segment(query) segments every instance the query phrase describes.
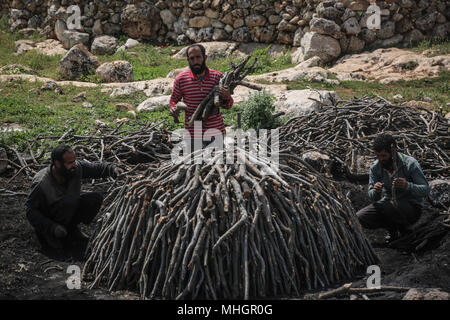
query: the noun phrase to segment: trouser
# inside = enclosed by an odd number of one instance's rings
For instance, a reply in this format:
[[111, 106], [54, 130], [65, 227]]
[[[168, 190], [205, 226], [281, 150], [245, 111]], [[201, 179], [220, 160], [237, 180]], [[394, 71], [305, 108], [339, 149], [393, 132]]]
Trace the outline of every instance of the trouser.
[[383, 228], [389, 231], [397, 231], [404, 232], [407, 227], [415, 223], [421, 217], [422, 209], [419, 205], [414, 205], [404, 200], [398, 201], [397, 209], [390, 200], [380, 200], [359, 210], [356, 214], [360, 223], [364, 228], [371, 229]]
[[[50, 207], [47, 217], [52, 220], [52, 221], [65, 227], [69, 233], [80, 223], [88, 224], [92, 222], [96, 215], [99, 211], [103, 201], [103, 197], [100, 193], [92, 192], [84, 193], [79, 196], [66, 196], [61, 199]], [[43, 238], [37, 231], [39, 240]]]

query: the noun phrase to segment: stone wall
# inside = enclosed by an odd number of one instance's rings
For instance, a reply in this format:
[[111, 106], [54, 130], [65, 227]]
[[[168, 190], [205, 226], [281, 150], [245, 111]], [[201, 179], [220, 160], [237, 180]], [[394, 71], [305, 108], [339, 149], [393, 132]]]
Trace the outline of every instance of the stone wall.
[[182, 45], [194, 42], [221, 41], [276, 43], [302, 47], [303, 56], [319, 55], [325, 61], [329, 61], [345, 53], [355, 53], [371, 47], [386, 47], [420, 41], [426, 37], [448, 39], [450, 32], [450, 1], [436, 0], [399, 0], [375, 1], [381, 9], [381, 29], [375, 32], [368, 29], [366, 23], [370, 14], [365, 13], [369, 3], [364, 0], [355, 1], [335, 0], [288, 0], [284, 1], [264, 0], [191, 0], [147, 1], [131, 0], [123, 1], [101, 0], [90, 1], [86, 0], [6, 0], [6, 5], [9, 10], [11, 29], [38, 28], [49, 38], [59, 38], [66, 29], [66, 22], [69, 15], [66, 11], [69, 5], [77, 4], [81, 10], [81, 30], [75, 30], [83, 35], [79, 41], [91, 43], [95, 36], [103, 34], [118, 36], [123, 34], [136, 39], [155, 40], [161, 43], [172, 43]]

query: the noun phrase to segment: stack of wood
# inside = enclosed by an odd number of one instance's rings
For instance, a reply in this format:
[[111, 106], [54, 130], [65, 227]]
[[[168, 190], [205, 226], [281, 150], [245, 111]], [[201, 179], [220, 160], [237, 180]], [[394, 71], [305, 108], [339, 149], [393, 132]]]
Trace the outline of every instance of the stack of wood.
[[412, 108], [393, 105], [388, 101], [380, 97], [374, 100], [367, 97], [346, 101], [341, 101], [335, 106], [322, 109], [312, 113], [292, 118], [280, 129], [280, 143], [283, 148], [288, 148], [297, 153], [303, 153], [309, 151], [316, 151], [328, 155], [348, 172], [356, 174], [358, 166], [357, 160], [359, 156], [373, 156], [372, 143], [376, 136], [382, 132], [391, 134], [396, 140], [400, 151], [412, 156], [420, 162], [425, 175], [429, 178], [448, 177], [450, 170], [450, 127], [448, 122], [442, 114], [422, 108]]
[[350, 278], [378, 260], [356, 219], [351, 204], [334, 183], [330, 182], [296, 155], [280, 153], [280, 162], [278, 169], [271, 168], [267, 160], [241, 151], [234, 151], [235, 164], [225, 164], [224, 150], [218, 151], [211, 160], [202, 164], [165, 162], [158, 168], [150, 168], [143, 176], [130, 178], [127, 184], [113, 191], [111, 204], [104, 210], [102, 219], [90, 245], [83, 273], [84, 280], [91, 282], [91, 288], [101, 285], [113, 290], [126, 289], [139, 291], [142, 297], [177, 299], [244, 299], [261, 297], [298, 296], [302, 291], [326, 286], [334, 282]]

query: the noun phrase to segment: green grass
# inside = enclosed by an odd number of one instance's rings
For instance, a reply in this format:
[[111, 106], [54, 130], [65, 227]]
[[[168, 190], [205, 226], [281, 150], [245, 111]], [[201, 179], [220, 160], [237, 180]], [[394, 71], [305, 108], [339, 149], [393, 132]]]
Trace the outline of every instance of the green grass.
[[423, 52], [430, 49], [434, 52], [429, 56], [434, 56], [450, 54], [450, 41], [446, 40], [437, 40], [425, 39], [419, 43], [411, 46], [408, 49], [414, 52]]
[[[120, 102], [126, 102], [136, 106], [147, 98], [143, 93], [136, 93], [132, 96], [111, 98], [108, 93], [102, 93], [100, 88], [83, 88], [71, 86], [64, 86], [62, 96], [51, 91], [40, 91], [41, 83], [31, 83], [27, 81], [18, 80], [13, 82], [0, 83], [0, 90], [2, 90], [2, 98], [0, 102], [1, 122], [18, 124], [25, 129], [21, 132], [0, 132], [0, 146], [9, 145], [16, 145], [20, 149], [24, 149], [27, 141], [33, 140], [37, 136], [60, 136], [70, 128], [74, 129], [76, 134], [86, 134], [95, 130], [94, 121], [98, 119], [106, 123], [113, 129], [118, 125], [112, 122], [118, 118], [127, 118], [131, 120], [121, 127], [125, 130], [136, 130], [136, 126], [141, 127], [150, 122], [162, 122], [165, 127], [171, 130], [180, 128], [184, 125], [174, 123], [167, 108], [158, 111], [138, 113], [137, 120], [125, 111], [116, 111], [115, 105]], [[93, 104], [93, 108], [82, 108], [82, 102], [72, 102], [72, 98], [82, 91], [86, 91], [86, 101]]]

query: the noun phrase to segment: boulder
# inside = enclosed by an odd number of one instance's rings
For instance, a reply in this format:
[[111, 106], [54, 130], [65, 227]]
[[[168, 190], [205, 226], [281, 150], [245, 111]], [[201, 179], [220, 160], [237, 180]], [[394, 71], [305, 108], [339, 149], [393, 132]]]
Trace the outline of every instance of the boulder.
[[115, 61], [102, 64], [101, 66], [97, 68], [96, 72], [95, 72], [98, 77], [108, 83], [113, 82], [131, 82], [134, 78], [132, 65], [127, 61], [118, 60], [120, 61]]
[[62, 32], [62, 34], [61, 39], [59, 39], [63, 45], [64, 49], [69, 49], [78, 44], [82, 44], [87, 45], [89, 41], [89, 37], [90, 37], [88, 33], [84, 33], [70, 30], [66, 30]]
[[237, 42], [242, 42], [247, 43], [251, 41], [251, 36], [250, 31], [247, 27], [244, 27], [236, 29], [232, 32], [232, 40], [236, 41]]
[[341, 37], [341, 28], [333, 21], [322, 18], [313, 18], [310, 23], [310, 30], [311, 32], [315, 32], [324, 35], [328, 35], [338, 39]]
[[161, 107], [168, 106], [170, 101], [170, 95], [166, 95], [164, 96], [158, 96], [149, 98], [144, 101], [140, 104], [139, 105], [136, 110], [139, 112], [146, 111], [154, 111], [161, 108]]
[[392, 21], [386, 21], [388, 22], [381, 23], [381, 28], [377, 33], [377, 37], [380, 39], [385, 40], [383, 39], [388, 39], [394, 36], [395, 32], [395, 23]]
[[303, 37], [301, 41], [301, 45], [304, 55], [304, 59], [308, 59], [314, 56], [320, 57], [324, 63], [330, 62], [338, 57], [341, 53], [341, 49], [340, 45], [338, 41], [332, 37], [324, 35], [314, 32], [307, 32]]
[[110, 95], [111, 98], [118, 97], [130, 96], [138, 91], [134, 86], [125, 86], [123, 87], [118, 87], [113, 89]]
[[361, 28], [359, 23], [357, 19], [355, 17], [351, 17], [343, 23], [342, 28], [342, 29], [346, 34], [351, 35], [357, 35], [361, 32]]
[[447, 23], [436, 26], [433, 31], [432, 36], [433, 39], [445, 41], [450, 33], [450, 22], [447, 22]]
[[411, 288], [405, 295], [402, 300], [450, 300], [450, 294], [438, 288]]
[[298, 28], [294, 35], [293, 44], [294, 47], [299, 47], [301, 44], [301, 40], [304, 35], [302, 28]]
[[253, 15], [250, 15], [245, 18], [245, 22], [246, 26], [251, 28], [256, 27], [260, 27], [265, 25], [267, 21], [267, 20], [264, 16], [256, 14], [251, 14]]
[[444, 206], [449, 207], [450, 205], [450, 180], [446, 179], [448, 180], [437, 179], [429, 182], [430, 190], [428, 197], [433, 206], [437, 207], [441, 207]]
[[352, 35], [351, 37], [350, 35], [348, 46], [346, 51], [350, 53], [355, 53], [359, 52], [363, 50], [365, 46], [365, 41], [360, 39], [356, 36]]
[[423, 34], [418, 30], [417, 29], [413, 29], [405, 35], [404, 40], [404, 44], [407, 46], [411, 44], [419, 43], [420, 42], [425, 38]]
[[[307, 89], [305, 90], [292, 90], [284, 92], [282, 94], [274, 104], [279, 111], [283, 111], [287, 114], [295, 116], [316, 111], [322, 108], [322, 104], [328, 106], [332, 106], [338, 98], [337, 92], [332, 91], [319, 91]], [[316, 101], [322, 101], [320, 103]], [[310, 98], [315, 100], [308, 99]]]
[[139, 43], [139, 41], [129, 38], [126, 42], [124, 46], [125, 46], [126, 49], [130, 49], [136, 47]]
[[123, 10], [121, 16], [122, 31], [130, 37], [138, 39], [146, 39], [150, 40], [158, 38], [158, 32], [161, 26], [161, 20], [159, 10], [152, 4], [145, 2], [139, 2], [141, 3], [127, 5]]
[[432, 29], [436, 22], [437, 17], [437, 13], [434, 12], [427, 15], [421, 17], [415, 21], [415, 24], [418, 29], [422, 31], [427, 31]]
[[88, 50], [84, 45], [78, 44], [71, 48], [64, 57], [60, 60], [60, 71], [63, 77], [67, 79], [74, 80], [79, 79], [81, 75], [88, 75], [94, 73], [96, 69], [99, 65], [98, 59], [91, 53]]
[[203, 28], [210, 27], [211, 25], [211, 19], [205, 16], [198, 16], [189, 20], [189, 27], [194, 28]]
[[162, 21], [167, 27], [170, 31], [173, 27], [173, 24], [177, 19], [170, 10], [166, 9], [161, 11], [160, 12], [160, 16]]
[[98, 54], [102, 55], [107, 54], [114, 54], [115, 51], [117, 46], [117, 40], [116, 38], [112, 36], [104, 35], [105, 36], [100, 36], [96, 37], [92, 43], [91, 48], [91, 52], [94, 54]]
[[29, 40], [17, 40], [19, 41], [15, 41], [15, 55], [19, 55], [27, 51], [34, 49], [35, 45], [33, 41]]
[[386, 48], [393, 47], [397, 45], [403, 41], [403, 35], [399, 34], [396, 35], [388, 39], [384, 39], [384, 40], [379, 39], [372, 44], [373, 47], [377, 47]]

